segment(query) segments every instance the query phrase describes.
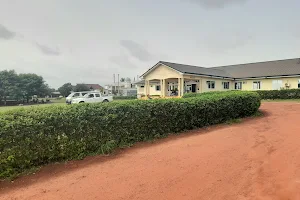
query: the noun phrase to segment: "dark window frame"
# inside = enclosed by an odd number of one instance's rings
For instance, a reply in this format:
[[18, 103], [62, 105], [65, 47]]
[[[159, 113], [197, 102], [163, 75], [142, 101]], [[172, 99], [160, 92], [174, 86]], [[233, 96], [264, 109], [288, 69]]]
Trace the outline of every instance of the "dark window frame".
[[[261, 88], [261, 81], [253, 81], [253, 89], [256, 90], [260, 90]], [[257, 84], [257, 88], [254, 88], [254, 84]]]
[[156, 85], [156, 91], [161, 91], [161, 86], [160, 85]]
[[215, 89], [215, 81], [206, 81], [207, 87], [209, 89]]
[[225, 90], [230, 89], [230, 82], [228, 81], [226, 82], [222, 82], [223, 88], [223, 89], [227, 89]]
[[[235, 90], [242, 90], [242, 88], [243, 82], [235, 82]], [[239, 87], [238, 88], [238, 86], [239, 86]]]

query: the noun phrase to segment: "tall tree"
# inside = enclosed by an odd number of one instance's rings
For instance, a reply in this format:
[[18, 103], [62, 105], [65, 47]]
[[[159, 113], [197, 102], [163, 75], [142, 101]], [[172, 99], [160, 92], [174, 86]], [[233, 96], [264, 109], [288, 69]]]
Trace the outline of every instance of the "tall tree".
[[76, 85], [74, 90], [76, 91], [74, 92], [86, 91], [90, 91], [90, 89], [87, 85], [83, 84], [78, 84]]
[[4, 99], [4, 105], [6, 105], [8, 95], [9, 96], [19, 96], [20, 92], [18, 88], [18, 83], [19, 81], [18, 76], [14, 70], [9, 70], [11, 71], [3, 70], [5, 71], [0, 71], [0, 100]]
[[20, 74], [19, 77], [19, 81], [22, 94], [24, 95], [28, 103], [30, 97], [34, 96], [32, 95], [44, 96], [49, 92], [48, 88], [49, 88], [45, 83], [43, 77], [39, 76], [35, 74]]
[[67, 96], [73, 91], [73, 87], [71, 83], [67, 83], [63, 84], [60, 88], [59, 86], [58, 90], [61, 94], [61, 95], [66, 97]]
[[125, 78], [121, 78], [120, 81], [121, 82], [125, 82]]
[[51, 88], [50, 88], [48, 84], [44, 83], [41, 88], [40, 93], [39, 91], [39, 95], [43, 97], [46, 96], [51, 96], [51, 93], [55, 91], [55, 89]]

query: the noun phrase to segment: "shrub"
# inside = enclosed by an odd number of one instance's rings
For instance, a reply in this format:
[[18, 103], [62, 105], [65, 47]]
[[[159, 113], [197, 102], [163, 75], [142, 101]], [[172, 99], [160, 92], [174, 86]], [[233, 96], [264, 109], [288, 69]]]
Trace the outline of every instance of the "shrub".
[[243, 93], [247, 91], [232, 90], [228, 90], [230, 91], [215, 91], [200, 93], [186, 93], [183, 95], [183, 99], [184, 98], [199, 97], [216, 95], [232, 94], [232, 93], [234, 94], [239, 93]]
[[106, 104], [83, 104], [67, 106], [56, 106], [18, 110], [0, 114], [0, 178], [13, 177], [29, 169], [49, 163], [73, 159], [80, 159], [91, 154], [105, 154], [110, 152], [117, 147], [129, 146], [140, 141], [145, 141], [167, 136], [168, 134], [219, 123], [225, 122], [231, 119], [240, 118], [254, 114], [258, 109], [260, 105], [260, 99], [258, 94], [250, 92], [233, 92], [235, 93], [217, 94], [194, 98], [178, 99], [165, 99], [142, 101], [135, 101], [113, 102]]
[[263, 100], [264, 99], [300, 99], [300, 89], [285, 89], [281, 90], [268, 90], [270, 91], [265, 90], [257, 91], [257, 92]]
[[126, 100], [137, 99], [137, 96], [114, 96], [113, 99], [116, 100]]

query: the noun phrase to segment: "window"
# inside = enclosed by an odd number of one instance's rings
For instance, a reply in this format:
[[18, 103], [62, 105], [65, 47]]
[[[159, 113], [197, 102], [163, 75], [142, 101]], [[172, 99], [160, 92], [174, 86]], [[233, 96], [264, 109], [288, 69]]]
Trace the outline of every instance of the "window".
[[161, 90], [161, 86], [160, 85], [156, 85], [156, 91], [160, 91]]
[[262, 89], [261, 88], [261, 81], [253, 81], [253, 89], [256, 90]]
[[89, 93], [88, 98], [93, 98], [94, 96], [94, 94], [90, 94]]
[[206, 81], [208, 88], [209, 89], [214, 89], [215, 87], [215, 81]]
[[231, 83], [227, 82], [222, 82], [222, 84], [224, 89], [229, 89], [229, 84]]
[[143, 86], [139, 86], [142, 88], [144, 88], [144, 85], [141, 85]]
[[278, 90], [282, 88], [282, 80], [273, 80], [272, 83], [272, 89], [274, 90]]
[[94, 94], [96, 95], [94, 96], [99, 98], [100, 96], [100, 94]]
[[82, 93], [82, 96], [86, 95], [88, 93]]
[[72, 96], [75, 97], [79, 97], [81, 95], [78, 93], [76, 93]]
[[235, 89], [237, 90], [241, 90], [242, 88], [242, 82], [235, 82]]
[[298, 88], [300, 88], [300, 78], [298, 81]]

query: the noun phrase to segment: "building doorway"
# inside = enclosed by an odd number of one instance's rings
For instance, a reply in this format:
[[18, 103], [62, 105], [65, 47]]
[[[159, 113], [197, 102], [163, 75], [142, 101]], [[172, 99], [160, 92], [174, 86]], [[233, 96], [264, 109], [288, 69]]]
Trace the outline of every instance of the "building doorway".
[[192, 85], [191, 89], [191, 92], [194, 93], [196, 93], [196, 84], [192, 84], [191, 87]]

